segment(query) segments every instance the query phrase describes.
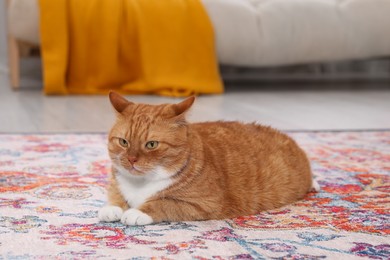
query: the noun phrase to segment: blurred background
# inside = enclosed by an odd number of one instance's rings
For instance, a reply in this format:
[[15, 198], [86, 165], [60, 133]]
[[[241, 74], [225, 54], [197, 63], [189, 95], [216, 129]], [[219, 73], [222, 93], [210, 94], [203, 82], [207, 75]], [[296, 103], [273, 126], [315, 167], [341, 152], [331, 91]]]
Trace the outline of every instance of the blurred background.
[[[241, 0], [202, 0], [202, 4], [210, 20], [215, 38], [215, 53], [225, 90], [223, 94], [200, 95], [189, 117], [190, 121], [227, 120], [253, 121], [285, 130], [343, 130], [390, 129], [390, 37], [388, 30], [390, 23], [390, 1], [380, 0], [323, 1], [319, 0], [296, 1], [292, 0]], [[105, 95], [44, 95], [42, 52], [39, 34], [39, 6], [35, 0], [0, 0], [0, 132], [107, 132], [115, 118]], [[131, 101], [153, 103], [180, 102], [179, 98], [154, 95], [127, 95]]]
[[5, 2], [4, 0], [0, 0], [0, 18], [1, 16], [0, 25], [0, 69], [1, 77], [4, 78], [8, 71], [7, 66], [7, 39], [6, 34], [7, 36], [6, 29], [6, 9]]

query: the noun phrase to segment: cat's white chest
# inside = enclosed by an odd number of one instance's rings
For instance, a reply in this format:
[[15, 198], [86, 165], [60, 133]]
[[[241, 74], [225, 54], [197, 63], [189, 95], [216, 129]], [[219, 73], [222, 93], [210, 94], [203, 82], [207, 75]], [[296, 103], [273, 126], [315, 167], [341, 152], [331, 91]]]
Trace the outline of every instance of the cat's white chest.
[[[154, 195], [170, 186], [172, 183], [171, 179], [167, 178], [168, 174], [162, 169], [159, 169], [158, 175], [153, 178], [138, 178], [128, 177], [124, 174], [117, 174], [117, 182], [120, 190], [123, 196], [131, 208], [137, 208], [143, 204], [146, 200]], [[166, 177], [164, 178], [160, 176]]]

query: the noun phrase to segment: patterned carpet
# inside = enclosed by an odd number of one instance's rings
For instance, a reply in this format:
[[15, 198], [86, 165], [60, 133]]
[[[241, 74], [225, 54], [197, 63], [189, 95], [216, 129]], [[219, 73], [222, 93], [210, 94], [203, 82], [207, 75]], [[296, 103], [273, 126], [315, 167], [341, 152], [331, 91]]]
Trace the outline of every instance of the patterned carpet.
[[105, 185], [110, 163], [106, 151], [106, 136], [97, 134], [59, 135], [0, 135], [0, 259], [43, 259], [56, 257], [62, 259], [218, 259], [355, 259], [361, 257], [377, 259], [390, 259], [390, 131], [372, 132], [312, 132], [290, 133], [308, 153], [316, 178], [322, 189], [319, 193], [311, 193], [303, 200], [292, 205], [255, 215], [220, 221], [169, 223], [135, 227], [127, 227], [119, 223], [99, 223], [96, 217], [97, 211], [105, 202]]

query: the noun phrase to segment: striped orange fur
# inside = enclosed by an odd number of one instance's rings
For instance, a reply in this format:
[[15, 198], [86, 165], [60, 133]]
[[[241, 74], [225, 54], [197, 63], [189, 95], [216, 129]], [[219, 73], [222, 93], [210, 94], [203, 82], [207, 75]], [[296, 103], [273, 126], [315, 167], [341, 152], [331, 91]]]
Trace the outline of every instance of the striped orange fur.
[[[264, 210], [274, 209], [301, 199], [312, 188], [312, 176], [309, 162], [305, 154], [290, 137], [274, 129], [256, 124], [245, 124], [237, 122], [222, 122], [188, 123], [185, 119], [185, 113], [192, 105], [195, 98], [191, 97], [178, 104], [167, 104], [159, 105], [137, 104], [128, 101], [117, 93], [110, 92], [110, 100], [117, 113], [117, 120], [109, 134], [108, 150], [113, 163], [122, 167], [113, 167], [108, 192], [109, 205], [120, 207], [124, 212], [132, 206], [126, 200], [128, 194], [119, 189], [120, 183], [128, 179], [118, 176], [118, 169], [122, 170], [121, 174], [129, 174], [129, 180], [136, 179], [142, 185], [154, 179], [147, 175], [158, 168], [167, 177], [169, 185], [148, 197], [135, 208], [153, 218], [153, 222], [195, 220], [222, 219], [254, 214]], [[151, 141], [157, 142], [153, 144], [146, 144]]]

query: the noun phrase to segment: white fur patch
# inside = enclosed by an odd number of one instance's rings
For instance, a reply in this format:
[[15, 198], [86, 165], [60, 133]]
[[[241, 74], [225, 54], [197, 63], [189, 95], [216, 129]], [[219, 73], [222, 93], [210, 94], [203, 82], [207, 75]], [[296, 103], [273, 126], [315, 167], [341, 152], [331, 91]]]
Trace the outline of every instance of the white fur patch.
[[136, 209], [133, 208], [128, 210], [122, 215], [121, 222], [126, 225], [147, 225], [153, 223], [153, 219], [148, 215], [137, 209]]
[[115, 164], [114, 166], [118, 171], [117, 178], [117, 182], [121, 193], [131, 208], [137, 208], [143, 204], [146, 200], [154, 195], [160, 191], [165, 189], [171, 185], [172, 181], [170, 178], [171, 175], [164, 168], [160, 167], [153, 171], [143, 176], [135, 176], [130, 174], [127, 170], [122, 167], [117, 167]]
[[317, 192], [321, 191], [320, 190], [320, 186], [317, 181], [313, 179], [312, 182], [312, 189], [313, 189]]
[[108, 205], [110, 206], [105, 206], [100, 209], [98, 213], [98, 218], [100, 221], [107, 222], [112, 222], [119, 221], [121, 218], [123, 214], [123, 210], [119, 207], [115, 206]]

